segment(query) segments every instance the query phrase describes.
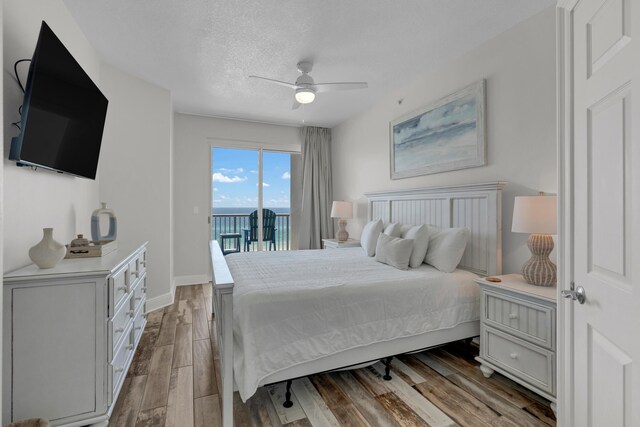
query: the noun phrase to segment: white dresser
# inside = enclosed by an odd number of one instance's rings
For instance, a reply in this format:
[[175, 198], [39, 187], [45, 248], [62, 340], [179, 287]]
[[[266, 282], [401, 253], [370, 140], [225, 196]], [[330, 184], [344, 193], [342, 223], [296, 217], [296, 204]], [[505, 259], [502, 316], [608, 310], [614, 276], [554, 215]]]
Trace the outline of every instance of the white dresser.
[[556, 390], [556, 314], [557, 288], [530, 285], [518, 274], [499, 276], [501, 283], [492, 283], [480, 278], [475, 281], [481, 286], [481, 321], [480, 354], [476, 359], [481, 363], [481, 369], [485, 377], [490, 377], [495, 370], [551, 401], [555, 412]]
[[3, 425], [24, 418], [40, 417], [50, 420], [53, 426], [76, 426], [87, 425], [106, 426], [114, 405], [146, 323], [145, 309], [146, 299], [146, 244], [130, 244], [118, 241], [119, 250], [102, 257], [63, 260], [55, 268], [42, 270], [32, 265], [4, 275], [3, 341]]

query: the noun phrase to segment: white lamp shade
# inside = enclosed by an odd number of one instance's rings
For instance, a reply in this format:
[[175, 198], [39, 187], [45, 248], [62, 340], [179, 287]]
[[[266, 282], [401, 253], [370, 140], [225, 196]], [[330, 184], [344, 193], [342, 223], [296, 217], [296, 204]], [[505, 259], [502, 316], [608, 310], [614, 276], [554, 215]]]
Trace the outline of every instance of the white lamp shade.
[[515, 198], [512, 225], [512, 232], [536, 234], [557, 234], [557, 196], [520, 196]]
[[353, 205], [351, 202], [341, 201], [333, 201], [331, 212], [331, 218], [338, 218], [351, 219], [353, 216]]

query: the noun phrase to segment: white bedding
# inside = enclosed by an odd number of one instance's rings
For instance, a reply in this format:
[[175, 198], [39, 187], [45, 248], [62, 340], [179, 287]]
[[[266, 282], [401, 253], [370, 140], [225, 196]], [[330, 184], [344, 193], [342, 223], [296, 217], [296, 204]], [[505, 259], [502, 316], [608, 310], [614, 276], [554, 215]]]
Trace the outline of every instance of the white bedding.
[[366, 256], [361, 248], [344, 248], [336, 250], [320, 250], [242, 253], [228, 255], [226, 259], [235, 283], [233, 295], [234, 311], [234, 376], [243, 402], [253, 395], [262, 379], [286, 368], [354, 348], [451, 327], [479, 318], [479, 288], [474, 282], [475, 274], [460, 270], [450, 273], [443, 273], [425, 264], [418, 268], [403, 272]]

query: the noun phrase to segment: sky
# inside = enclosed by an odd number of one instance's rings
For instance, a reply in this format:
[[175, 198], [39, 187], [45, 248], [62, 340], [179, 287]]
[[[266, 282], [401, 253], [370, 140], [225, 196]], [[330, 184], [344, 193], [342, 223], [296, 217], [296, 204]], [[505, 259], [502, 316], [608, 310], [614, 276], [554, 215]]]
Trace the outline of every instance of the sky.
[[[258, 201], [258, 150], [252, 150], [217, 148], [212, 148], [212, 171], [213, 207], [257, 207]], [[263, 151], [263, 204], [265, 208], [290, 207], [290, 154]]]

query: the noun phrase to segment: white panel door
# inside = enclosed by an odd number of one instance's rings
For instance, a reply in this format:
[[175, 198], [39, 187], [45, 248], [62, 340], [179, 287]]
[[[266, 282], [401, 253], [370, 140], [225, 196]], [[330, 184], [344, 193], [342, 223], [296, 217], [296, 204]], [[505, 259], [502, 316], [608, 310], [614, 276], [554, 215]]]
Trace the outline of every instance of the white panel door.
[[640, 28], [640, 0], [580, 0], [572, 9], [573, 44], [572, 48], [573, 69], [567, 68], [573, 79], [573, 222], [572, 263], [575, 286], [582, 286], [586, 294], [585, 304], [573, 303], [573, 336], [566, 337], [573, 340], [573, 409], [573, 420], [575, 426], [640, 426], [640, 109], [634, 99], [638, 97], [640, 50], [638, 35]]

